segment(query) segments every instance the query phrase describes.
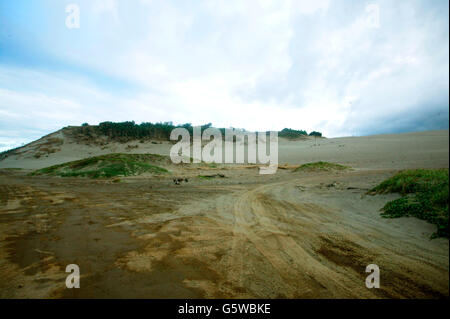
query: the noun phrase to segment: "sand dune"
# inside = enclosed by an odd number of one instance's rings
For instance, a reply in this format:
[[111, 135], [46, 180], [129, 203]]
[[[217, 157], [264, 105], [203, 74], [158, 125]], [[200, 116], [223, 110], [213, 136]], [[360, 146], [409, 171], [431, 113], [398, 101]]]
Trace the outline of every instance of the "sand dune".
[[[65, 297], [212, 298], [449, 298], [449, 241], [444, 238], [429, 240], [436, 227], [416, 218], [385, 219], [380, 216], [380, 209], [387, 201], [397, 198], [396, 194], [369, 196], [366, 192], [399, 169], [422, 167], [437, 168], [448, 167], [448, 131], [443, 131], [328, 139], [297, 141], [279, 141], [280, 163], [297, 164], [321, 160], [350, 165], [354, 170], [322, 172], [295, 172], [291, 169], [279, 169], [275, 175], [259, 175], [257, 170], [245, 165], [211, 167], [186, 165], [172, 170], [172, 175], [127, 177], [115, 183], [110, 179], [67, 178], [25, 175], [29, 170], [0, 170], [0, 276], [0, 298], [32, 297], [59, 298]], [[38, 168], [105, 152], [127, 152], [127, 145], [88, 146], [68, 140], [58, 133], [26, 147], [0, 162], [1, 167]], [[77, 263], [81, 271], [81, 289], [65, 289], [65, 265]], [[365, 285], [365, 266], [376, 263], [380, 268], [380, 289], [367, 289]], [[36, 158], [32, 155], [38, 146], [55, 137], [64, 139], [59, 151]], [[167, 154], [170, 143], [139, 145], [128, 151]], [[188, 178], [189, 182], [173, 185], [173, 175]], [[220, 173], [226, 177], [203, 179], [198, 175]]]
[[[279, 138], [279, 163], [300, 164], [322, 160], [344, 164], [356, 167], [377, 169], [382, 168], [402, 169], [409, 168], [424, 168], [449, 167], [449, 130], [442, 130], [399, 134], [378, 135], [359, 137], [325, 138], [316, 139], [310, 138], [294, 141]], [[163, 155], [169, 155], [170, 149], [173, 144], [166, 141], [147, 142], [132, 141], [125, 143], [111, 142], [101, 146], [93, 144], [81, 143], [66, 134], [62, 130], [49, 135], [22, 148], [0, 161], [0, 168], [6, 168], [13, 167], [17, 168], [36, 169], [93, 156], [111, 153], [151, 153]], [[52, 153], [40, 152], [43, 147], [48, 148], [48, 144], [52, 145], [51, 140], [59, 140], [61, 144], [53, 147], [56, 151]], [[36, 153], [43, 153], [40, 157], [36, 159]]]

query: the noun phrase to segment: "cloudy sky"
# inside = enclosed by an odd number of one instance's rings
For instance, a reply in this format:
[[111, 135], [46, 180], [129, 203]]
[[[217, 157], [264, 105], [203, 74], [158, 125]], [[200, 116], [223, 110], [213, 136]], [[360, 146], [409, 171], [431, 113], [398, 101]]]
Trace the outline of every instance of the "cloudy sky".
[[[447, 0], [328, 1], [276, 0], [183, 0], [177, 1], [139, 0], [0, 0], [0, 150], [26, 143], [67, 125], [132, 120], [142, 122], [168, 121], [198, 125], [211, 122], [218, 127], [235, 127], [253, 130], [278, 130], [285, 127], [322, 131], [327, 137], [414, 131], [449, 128], [449, 9]], [[68, 4], [76, 4], [79, 9], [79, 29], [73, 11], [66, 11]]]

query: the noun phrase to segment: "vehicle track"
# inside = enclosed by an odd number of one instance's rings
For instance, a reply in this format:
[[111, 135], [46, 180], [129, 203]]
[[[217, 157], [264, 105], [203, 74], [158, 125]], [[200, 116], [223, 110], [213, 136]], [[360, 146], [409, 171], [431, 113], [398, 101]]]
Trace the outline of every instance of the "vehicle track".
[[[355, 217], [351, 211], [323, 205], [320, 200], [323, 196], [320, 189], [311, 189], [302, 196], [295, 187], [299, 180], [295, 178], [280, 182], [256, 187], [240, 194], [233, 207], [232, 212], [234, 219], [231, 249], [227, 259], [228, 276], [230, 281], [235, 281], [238, 286], [249, 287], [252, 280], [263, 280], [270, 286], [283, 292], [283, 296], [290, 298], [366, 298], [424, 296], [439, 296], [440, 294], [429, 287], [420, 274], [427, 273], [435, 277], [442, 277], [449, 271], [433, 265], [423, 265], [424, 255], [415, 255], [417, 243], [410, 243], [401, 241], [408, 229], [393, 228], [386, 224], [387, 220], [379, 217], [379, 213]], [[377, 262], [391, 282], [382, 289], [366, 289], [365, 284], [365, 266]], [[257, 269], [261, 260], [248, 253], [253, 246], [262, 258], [270, 264], [274, 271], [281, 279], [274, 283], [275, 278], [258, 278]], [[380, 239], [375, 241], [371, 238], [364, 238], [364, 234], [369, 234], [373, 232], [378, 233]], [[410, 281], [410, 285], [401, 284], [404, 281]], [[384, 242], [389, 242], [391, 246], [384, 246]], [[377, 232], [381, 225], [384, 229]], [[442, 288], [448, 292], [448, 287]]]

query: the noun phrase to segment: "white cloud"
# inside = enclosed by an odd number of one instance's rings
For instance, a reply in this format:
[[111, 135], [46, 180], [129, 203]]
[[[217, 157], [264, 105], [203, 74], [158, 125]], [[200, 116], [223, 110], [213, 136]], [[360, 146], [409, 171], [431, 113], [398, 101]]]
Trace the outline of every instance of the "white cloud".
[[118, 4], [117, 0], [92, 0], [91, 4], [92, 6], [92, 12], [96, 15], [110, 15], [115, 22], [119, 22], [119, 11]]
[[[277, 0], [247, 1], [233, 0], [178, 2], [143, 0], [137, 1], [80, 1], [82, 27], [74, 33], [64, 33], [65, 38], [55, 37], [53, 44], [44, 48], [51, 59], [64, 61], [63, 72], [33, 66], [23, 67], [0, 64], [0, 124], [17, 132], [18, 119], [35, 119], [25, 127], [48, 132], [56, 127], [85, 122], [96, 123], [104, 120], [169, 121], [198, 124], [210, 122], [218, 126], [243, 127], [254, 130], [281, 129], [285, 127], [321, 131], [328, 136], [360, 134], [397, 129], [383, 123], [415, 112], [427, 117], [425, 110], [448, 117], [448, 36], [448, 17], [438, 5], [417, 1], [404, 2], [380, 1], [380, 28], [367, 28], [366, 4], [359, 1], [313, 1]], [[409, 130], [418, 119], [412, 116], [397, 130]]]
[[300, 13], [305, 14], [310, 14], [314, 13], [319, 10], [325, 10], [329, 8], [330, 2], [329, 0], [319, 0], [311, 1], [305, 0], [301, 0], [299, 1], [293, 1], [293, 5]]

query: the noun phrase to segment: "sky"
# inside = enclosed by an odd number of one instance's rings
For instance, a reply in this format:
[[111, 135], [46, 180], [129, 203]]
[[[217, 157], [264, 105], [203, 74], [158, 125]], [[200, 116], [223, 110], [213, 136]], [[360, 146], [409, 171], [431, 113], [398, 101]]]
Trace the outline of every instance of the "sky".
[[449, 5], [447, 0], [394, 0], [378, 1], [346, 0], [259, 0], [182, 0], [178, 1], [146, 0], [0, 0], [0, 151], [22, 145], [68, 125], [95, 124], [106, 121], [164, 122], [202, 124], [211, 123], [216, 127], [231, 127], [257, 131], [276, 130], [286, 128], [321, 131], [327, 137], [350, 136], [443, 129], [449, 126]]

